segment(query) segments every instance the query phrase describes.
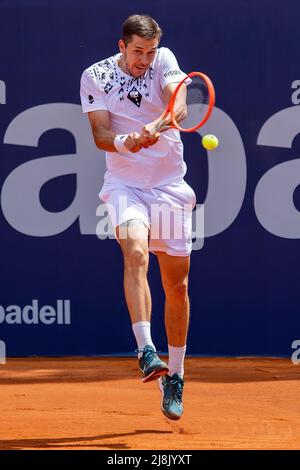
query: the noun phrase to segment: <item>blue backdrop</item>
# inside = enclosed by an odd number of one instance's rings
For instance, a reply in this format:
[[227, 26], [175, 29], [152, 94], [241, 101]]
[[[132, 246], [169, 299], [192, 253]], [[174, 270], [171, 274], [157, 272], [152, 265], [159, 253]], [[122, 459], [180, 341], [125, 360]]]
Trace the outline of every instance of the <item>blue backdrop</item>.
[[[200, 146], [200, 134], [183, 136], [188, 170], [186, 178], [197, 194], [198, 203], [204, 203], [205, 238], [203, 246], [195, 240], [190, 279], [191, 317], [188, 353], [207, 355], [260, 355], [291, 356], [293, 341], [300, 337], [300, 284], [299, 279], [300, 185], [300, 95], [299, 24], [300, 4], [298, 0], [219, 0], [203, 1], [93, 0], [0, 0], [0, 178], [1, 200], [0, 225], [1, 255], [0, 286], [0, 338], [6, 345], [8, 355], [77, 355], [131, 353], [135, 347], [122, 287], [122, 257], [116, 241], [108, 238], [100, 240], [95, 234], [95, 228], [101, 217], [96, 211], [99, 204], [98, 193], [103, 181], [105, 155], [94, 147], [86, 117], [80, 112], [79, 83], [82, 71], [91, 64], [116, 52], [122, 21], [131, 13], [148, 13], [157, 19], [165, 32], [161, 44], [172, 49], [184, 71], [201, 70], [211, 77], [216, 87], [217, 107], [211, 119], [201, 133], [214, 133], [219, 137], [220, 147], [210, 155]], [[166, 350], [166, 338], [163, 329], [163, 295], [156, 259], [152, 255], [149, 276], [153, 297], [153, 336], [158, 349]]]

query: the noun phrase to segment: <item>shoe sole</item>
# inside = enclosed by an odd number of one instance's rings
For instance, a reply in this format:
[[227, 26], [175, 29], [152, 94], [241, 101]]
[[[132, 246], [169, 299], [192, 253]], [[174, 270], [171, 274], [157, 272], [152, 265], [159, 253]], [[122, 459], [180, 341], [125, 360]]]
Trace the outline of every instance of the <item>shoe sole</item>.
[[153, 371], [148, 375], [142, 379], [143, 384], [144, 383], [158, 379], [158, 378], [167, 374], [169, 370], [168, 368], [164, 368], [160, 369], [156, 369]]
[[161, 411], [163, 412], [164, 416], [165, 416], [169, 419], [174, 420], [178, 420], [182, 417], [180, 416], [172, 416], [172, 417], [166, 414], [166, 413], [162, 407], [161, 405]]

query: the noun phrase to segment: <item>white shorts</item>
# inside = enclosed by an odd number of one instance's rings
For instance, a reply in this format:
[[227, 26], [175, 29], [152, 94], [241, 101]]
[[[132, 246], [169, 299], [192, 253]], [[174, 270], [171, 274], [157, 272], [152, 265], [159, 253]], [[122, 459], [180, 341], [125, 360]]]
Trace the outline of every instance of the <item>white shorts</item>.
[[182, 178], [182, 180], [152, 189], [143, 189], [112, 183], [105, 183], [99, 195], [100, 199], [104, 201], [107, 207], [108, 213], [114, 230], [120, 225], [132, 219], [139, 219], [149, 228], [149, 251], [154, 252], [161, 251], [173, 256], [186, 256], [190, 255], [192, 247], [192, 242], [191, 238], [192, 230], [192, 211], [196, 203], [196, 197], [192, 188]]

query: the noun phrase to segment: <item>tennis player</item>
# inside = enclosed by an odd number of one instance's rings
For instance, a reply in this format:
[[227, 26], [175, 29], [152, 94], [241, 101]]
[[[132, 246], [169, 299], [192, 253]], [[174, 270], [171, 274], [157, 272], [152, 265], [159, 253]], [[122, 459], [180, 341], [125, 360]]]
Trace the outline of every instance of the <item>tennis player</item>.
[[[107, 169], [100, 197], [107, 205], [109, 215], [124, 257], [124, 285], [125, 295], [138, 348], [139, 364], [144, 383], [158, 378], [163, 395], [162, 412], [171, 419], [179, 419], [183, 412], [184, 361], [185, 357], [189, 316], [188, 278], [190, 265], [191, 243], [191, 214], [196, 202], [194, 192], [184, 179], [186, 167], [183, 157], [183, 146], [179, 132], [174, 128], [161, 133], [156, 132], [156, 126], [176, 86], [186, 75], [180, 69], [173, 53], [167, 48], [159, 46], [162, 30], [154, 19], [145, 15], [132, 15], [123, 22], [122, 38], [118, 41], [119, 53], [92, 65], [83, 72], [81, 80], [81, 100], [83, 112], [88, 114], [96, 146], [106, 152]], [[159, 264], [162, 282], [165, 294], [165, 321], [169, 356], [168, 365], [158, 357], [150, 332], [151, 308], [151, 298], [147, 277], [149, 252], [156, 253]], [[176, 105], [176, 119], [179, 123], [186, 115], [186, 86], [179, 93]], [[162, 219], [175, 222], [166, 237], [162, 229]], [[169, 209], [170, 218], [156, 208]]]

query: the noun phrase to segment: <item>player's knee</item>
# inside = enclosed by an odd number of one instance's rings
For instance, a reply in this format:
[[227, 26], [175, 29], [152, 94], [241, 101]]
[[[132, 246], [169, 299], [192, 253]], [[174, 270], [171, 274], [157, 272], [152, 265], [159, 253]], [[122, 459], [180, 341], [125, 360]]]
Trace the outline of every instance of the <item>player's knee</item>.
[[145, 270], [147, 270], [148, 266], [148, 253], [143, 250], [143, 248], [138, 246], [134, 246], [124, 254], [125, 264], [125, 268], [130, 271]]
[[165, 291], [166, 297], [171, 299], [177, 302], [180, 302], [185, 301], [188, 294], [188, 279], [186, 278], [184, 279], [179, 281], [173, 282], [169, 282], [165, 284]]

